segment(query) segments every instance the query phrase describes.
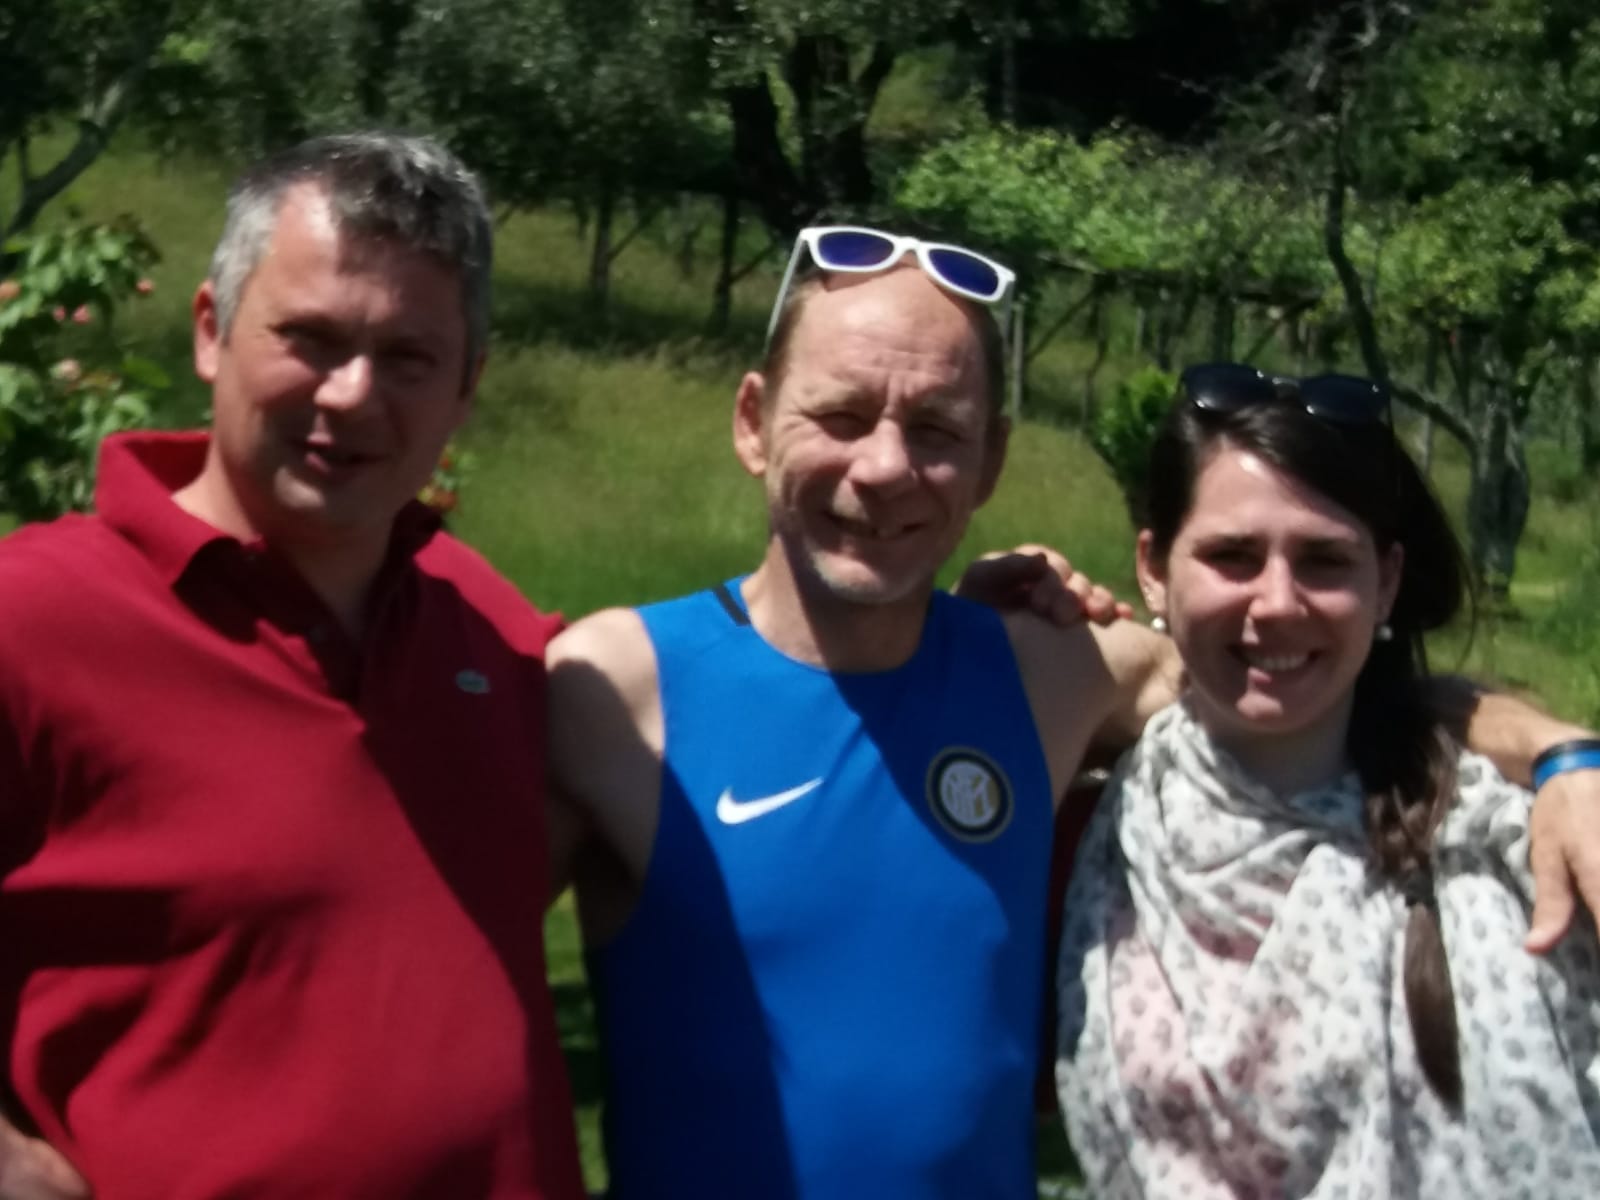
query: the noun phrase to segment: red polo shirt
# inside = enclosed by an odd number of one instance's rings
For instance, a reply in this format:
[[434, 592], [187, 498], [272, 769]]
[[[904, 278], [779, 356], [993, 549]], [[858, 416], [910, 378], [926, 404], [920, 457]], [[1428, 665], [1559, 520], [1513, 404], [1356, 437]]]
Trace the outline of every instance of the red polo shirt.
[[264, 546], [241, 544], [177, 508], [170, 493], [198, 474], [206, 442], [195, 434], [113, 439], [102, 453], [97, 515], [22, 529], [0, 542], [0, 991], [9, 1082], [28, 1117], [87, 1176], [99, 1200], [264, 1197], [497, 1199], [582, 1196], [568, 1093], [544, 971], [543, 647], [556, 628], [474, 554], [413, 511], [401, 515], [362, 646], [351, 643], [311, 590]]

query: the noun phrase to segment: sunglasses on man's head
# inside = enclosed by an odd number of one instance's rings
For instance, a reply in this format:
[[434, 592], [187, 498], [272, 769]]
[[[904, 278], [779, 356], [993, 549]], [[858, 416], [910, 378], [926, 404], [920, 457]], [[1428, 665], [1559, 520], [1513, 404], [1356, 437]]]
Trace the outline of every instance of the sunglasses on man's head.
[[769, 344], [780, 317], [803, 250], [818, 268], [832, 272], [872, 273], [887, 270], [896, 265], [907, 253], [913, 253], [922, 271], [944, 289], [967, 299], [986, 304], [997, 304], [1008, 298], [1017, 278], [1011, 270], [976, 252], [954, 245], [930, 242], [865, 227], [825, 226], [801, 229], [788, 262], [769, 323], [766, 340]]
[[1246, 364], [1214, 363], [1188, 367], [1180, 376], [1179, 395], [1203, 411], [1229, 413], [1253, 406], [1270, 403], [1297, 403], [1312, 415], [1330, 421], [1351, 424], [1381, 423], [1388, 419], [1390, 400], [1388, 388], [1364, 377], [1339, 374], [1325, 374], [1304, 378], [1272, 376]]

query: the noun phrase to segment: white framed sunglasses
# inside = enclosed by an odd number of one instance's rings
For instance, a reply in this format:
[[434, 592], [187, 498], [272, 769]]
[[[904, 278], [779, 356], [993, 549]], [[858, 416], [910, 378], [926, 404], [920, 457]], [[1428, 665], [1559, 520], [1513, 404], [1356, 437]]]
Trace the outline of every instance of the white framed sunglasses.
[[[830, 272], [869, 273], [885, 271], [896, 265], [907, 253], [913, 253], [922, 271], [941, 287], [958, 296], [989, 305], [1007, 304], [1017, 276], [1010, 269], [972, 250], [950, 244], [936, 243], [866, 227], [848, 226], [818, 226], [802, 229], [797, 236], [769, 321], [766, 340], [770, 344], [803, 252], [807, 253], [818, 268]], [[1001, 312], [1002, 330], [1007, 312]]]

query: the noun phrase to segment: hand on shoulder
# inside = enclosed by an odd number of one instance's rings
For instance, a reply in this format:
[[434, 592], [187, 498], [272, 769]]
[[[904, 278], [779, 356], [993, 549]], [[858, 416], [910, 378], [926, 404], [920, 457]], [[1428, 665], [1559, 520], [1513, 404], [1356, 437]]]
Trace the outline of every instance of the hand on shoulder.
[[1007, 551], [985, 553], [968, 566], [952, 591], [956, 594], [1003, 611], [1030, 611], [1059, 626], [1072, 626], [1087, 619], [1103, 626], [1133, 615], [1132, 607], [1076, 569], [1064, 554], [1048, 546], [1028, 543]]
[[1135, 740], [1147, 717], [1176, 698], [1177, 669], [1171, 641], [1132, 621], [1120, 620], [1105, 626], [1078, 623], [1064, 628], [1032, 612], [1012, 612], [1003, 617], [1057, 792], [1070, 782], [1091, 744], [1119, 751]]

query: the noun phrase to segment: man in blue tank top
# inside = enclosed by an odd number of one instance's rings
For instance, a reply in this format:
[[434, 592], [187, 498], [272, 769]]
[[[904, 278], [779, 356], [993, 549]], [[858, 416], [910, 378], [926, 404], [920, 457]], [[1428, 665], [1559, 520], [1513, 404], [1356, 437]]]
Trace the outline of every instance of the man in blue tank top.
[[1043, 985], [1045, 899], [1053, 805], [1101, 726], [1130, 739], [1146, 710], [1172, 694], [1169, 642], [1130, 622], [1060, 631], [1026, 615], [1006, 617], [934, 590], [934, 578], [1000, 474], [1008, 431], [1000, 409], [1001, 340], [993, 315], [910, 262], [884, 271], [805, 277], [782, 304], [765, 371], [745, 376], [735, 405], [735, 448], [744, 466], [765, 483], [772, 535], [753, 574], [673, 603], [595, 614], [566, 633], [551, 656], [556, 776], [577, 798], [611, 852], [581, 862], [577, 882], [607, 1063], [606, 1132], [614, 1196], [1029, 1200], [1034, 1196], [1032, 1095]]
[[1031, 1097], [1045, 954], [1043, 922], [1052, 811], [1092, 741], [1123, 745], [1177, 692], [1176, 660], [1168, 641], [1131, 622], [1061, 628], [1023, 612], [1001, 616], [936, 591], [933, 578], [996, 483], [1006, 448], [999, 328], [983, 304], [1005, 291], [944, 248], [892, 238], [892, 255], [870, 265], [830, 262], [820, 230], [800, 242], [829, 267], [781, 294], [764, 369], [741, 380], [734, 412], [735, 453], [765, 487], [771, 537], [752, 574], [657, 607], [601, 612], [576, 624], [551, 647], [551, 761], [559, 792], [552, 834], [557, 873], [573, 865], [607, 1061], [606, 1139], [614, 1199], [746, 1197], [759, 1200], [1033, 1200]]

